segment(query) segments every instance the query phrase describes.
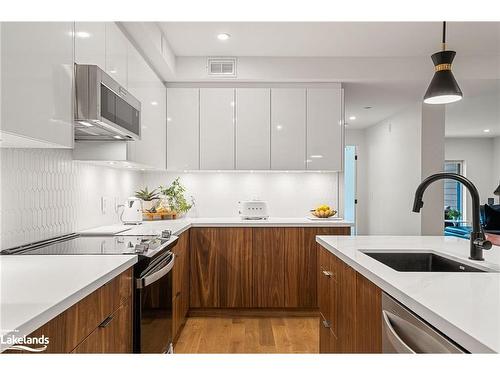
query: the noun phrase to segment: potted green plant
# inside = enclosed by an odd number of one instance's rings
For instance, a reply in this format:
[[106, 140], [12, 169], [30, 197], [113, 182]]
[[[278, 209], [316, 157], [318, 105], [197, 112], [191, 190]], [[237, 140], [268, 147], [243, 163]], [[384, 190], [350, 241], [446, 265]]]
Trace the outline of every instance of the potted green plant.
[[135, 197], [141, 199], [142, 203], [143, 210], [146, 211], [151, 211], [158, 204], [159, 200], [159, 194], [157, 190], [158, 189], [155, 189], [151, 191], [150, 192], [147, 186], [143, 189], [139, 190], [135, 192]]
[[182, 216], [190, 210], [193, 205], [192, 197], [189, 203], [184, 194], [186, 190], [184, 186], [180, 183], [180, 179], [178, 176], [171, 184], [169, 187], [161, 186], [159, 187], [160, 193], [164, 196], [167, 203], [171, 210], [175, 212], [177, 217]]

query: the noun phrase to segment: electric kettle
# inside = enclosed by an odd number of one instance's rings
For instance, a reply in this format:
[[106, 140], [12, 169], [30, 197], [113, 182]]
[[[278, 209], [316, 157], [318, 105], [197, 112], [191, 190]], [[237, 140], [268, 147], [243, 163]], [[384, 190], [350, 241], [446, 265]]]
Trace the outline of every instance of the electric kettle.
[[136, 225], [142, 223], [142, 208], [141, 199], [134, 197], [128, 197], [127, 201], [124, 206], [123, 211], [121, 215], [121, 220], [123, 224], [130, 225]]

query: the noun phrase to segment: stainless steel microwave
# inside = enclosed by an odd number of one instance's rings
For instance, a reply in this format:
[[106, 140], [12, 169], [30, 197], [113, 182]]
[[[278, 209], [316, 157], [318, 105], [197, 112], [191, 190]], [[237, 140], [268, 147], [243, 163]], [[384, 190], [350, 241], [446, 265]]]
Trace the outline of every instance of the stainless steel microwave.
[[85, 65], [75, 64], [75, 91], [76, 95], [75, 106], [75, 140], [97, 140], [124, 141], [139, 140], [141, 136], [141, 102], [131, 94], [110, 76], [96, 65]]

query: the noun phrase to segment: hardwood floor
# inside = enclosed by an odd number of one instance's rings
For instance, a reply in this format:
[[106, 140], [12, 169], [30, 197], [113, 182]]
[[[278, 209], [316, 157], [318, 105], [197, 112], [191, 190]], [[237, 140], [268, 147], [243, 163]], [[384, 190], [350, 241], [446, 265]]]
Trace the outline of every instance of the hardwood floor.
[[304, 353], [319, 353], [318, 317], [253, 318], [255, 317], [228, 318], [224, 317], [189, 317], [175, 347], [175, 353]]

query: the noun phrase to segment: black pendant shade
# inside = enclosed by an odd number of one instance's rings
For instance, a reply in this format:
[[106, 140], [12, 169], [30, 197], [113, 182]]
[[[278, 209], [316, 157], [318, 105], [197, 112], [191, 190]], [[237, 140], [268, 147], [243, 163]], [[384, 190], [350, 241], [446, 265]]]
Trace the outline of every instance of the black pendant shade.
[[456, 53], [455, 51], [445, 50], [446, 24], [444, 21], [443, 26], [443, 50], [432, 55], [431, 57], [435, 67], [435, 73], [424, 96], [424, 102], [430, 104], [443, 104], [455, 102], [462, 99], [463, 95], [461, 90], [451, 70], [451, 66]]
[[500, 185], [499, 185], [494, 192], [495, 195], [500, 196]]

